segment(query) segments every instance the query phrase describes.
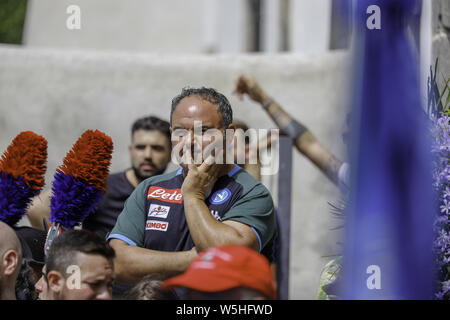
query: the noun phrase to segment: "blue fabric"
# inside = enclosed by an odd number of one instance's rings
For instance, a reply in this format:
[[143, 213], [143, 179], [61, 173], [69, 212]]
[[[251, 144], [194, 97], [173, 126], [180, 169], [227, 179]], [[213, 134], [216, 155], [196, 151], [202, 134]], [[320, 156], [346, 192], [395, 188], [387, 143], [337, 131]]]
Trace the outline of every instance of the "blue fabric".
[[261, 252], [262, 248], [262, 244], [261, 239], [257, 231], [254, 227], [250, 226], [250, 227], [253, 231], [257, 237], [258, 238], [259, 246], [259, 252]]
[[5, 172], [0, 172], [0, 220], [13, 227], [26, 213], [26, 209], [31, 202], [32, 198], [38, 194], [39, 190], [34, 190], [28, 187], [23, 181], [23, 176], [16, 179], [11, 175]]
[[81, 223], [90, 214], [94, 211], [97, 205], [101, 200], [103, 195], [103, 191], [88, 185], [83, 181], [76, 180], [73, 176], [64, 174], [64, 173], [60, 171], [55, 174], [52, 188], [53, 194], [50, 207], [51, 207], [50, 220], [53, 223], [58, 223], [67, 229], [72, 229], [76, 224]]
[[136, 243], [127, 237], [123, 235], [115, 233], [114, 234], [110, 234], [107, 238], [107, 242], [108, 241], [112, 239], [119, 239], [125, 242], [129, 245], [134, 246], [136, 246]]
[[228, 171], [228, 176], [231, 177], [235, 174], [240, 170], [241, 170], [241, 166], [240, 168], [239, 166], [235, 164], [233, 168], [229, 173]]
[[[427, 138], [426, 117], [421, 108], [417, 58], [414, 53], [411, 40], [407, 33], [407, 25], [419, 18], [420, 1], [402, 0], [358, 0], [356, 9], [355, 42], [355, 74], [351, 147], [351, 185], [347, 216], [341, 297], [347, 299], [432, 299], [433, 273], [433, 256], [432, 252], [434, 207], [431, 174], [430, 143]], [[366, 20], [370, 15], [365, 12], [370, 5], [378, 5], [381, 10], [381, 30], [369, 30], [366, 26]], [[375, 278], [380, 279], [381, 289], [373, 288]], [[379, 267], [379, 275], [371, 270], [371, 266]]]

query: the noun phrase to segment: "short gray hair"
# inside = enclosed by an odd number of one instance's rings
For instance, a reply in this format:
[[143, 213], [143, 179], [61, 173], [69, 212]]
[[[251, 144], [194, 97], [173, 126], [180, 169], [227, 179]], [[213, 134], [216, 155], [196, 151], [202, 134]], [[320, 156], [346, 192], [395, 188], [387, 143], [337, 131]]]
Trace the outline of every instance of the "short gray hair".
[[172, 102], [170, 118], [170, 122], [172, 123], [172, 116], [177, 106], [182, 99], [189, 96], [198, 96], [207, 101], [216, 105], [218, 112], [222, 115], [223, 125], [225, 129], [232, 123], [233, 119], [233, 114], [231, 106], [227, 98], [222, 94], [212, 88], [200, 87], [202, 88], [195, 88], [185, 87], [180, 94], [173, 98]]

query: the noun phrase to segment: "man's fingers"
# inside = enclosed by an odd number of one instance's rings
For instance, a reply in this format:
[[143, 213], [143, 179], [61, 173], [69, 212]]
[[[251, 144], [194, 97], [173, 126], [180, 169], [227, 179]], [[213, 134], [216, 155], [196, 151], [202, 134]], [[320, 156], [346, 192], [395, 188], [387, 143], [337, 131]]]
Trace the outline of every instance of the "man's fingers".
[[199, 168], [200, 170], [205, 171], [206, 171], [210, 168], [215, 164], [215, 156], [211, 154], [209, 154], [205, 160], [204, 158], [204, 161]]
[[236, 82], [235, 88], [234, 92], [241, 95], [249, 92], [250, 88], [248, 78], [242, 75], [240, 76], [239, 76]]
[[188, 166], [189, 171], [193, 170], [193, 171], [197, 169], [195, 165], [194, 161], [191, 155], [190, 150], [185, 150], [185, 154], [184, 154], [186, 162], [185, 160], [185, 162]]

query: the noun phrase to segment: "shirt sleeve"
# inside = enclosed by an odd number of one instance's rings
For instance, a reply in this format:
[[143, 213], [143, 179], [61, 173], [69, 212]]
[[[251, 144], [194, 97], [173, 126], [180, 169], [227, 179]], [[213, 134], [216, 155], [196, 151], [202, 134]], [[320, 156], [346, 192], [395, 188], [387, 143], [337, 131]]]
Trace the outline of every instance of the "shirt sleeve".
[[146, 192], [148, 184], [141, 183], [133, 192], [127, 200], [126, 200], [124, 208], [120, 214], [115, 225], [107, 239], [108, 241], [111, 239], [119, 239], [133, 246], [138, 246], [142, 247], [144, 243], [145, 223], [146, 216], [145, 211]]
[[228, 212], [222, 217], [222, 221], [229, 220], [237, 221], [245, 224], [251, 227], [257, 236], [260, 244], [260, 251], [262, 250], [275, 234], [276, 230], [275, 223], [274, 207], [272, 198], [270, 194], [264, 186], [260, 184], [258, 184], [234, 204]]

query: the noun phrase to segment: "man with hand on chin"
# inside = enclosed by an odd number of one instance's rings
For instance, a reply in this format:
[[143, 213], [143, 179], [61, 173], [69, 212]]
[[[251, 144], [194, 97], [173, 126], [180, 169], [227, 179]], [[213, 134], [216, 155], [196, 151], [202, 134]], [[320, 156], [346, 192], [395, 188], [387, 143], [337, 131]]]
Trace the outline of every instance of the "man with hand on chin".
[[[172, 100], [171, 119], [171, 127], [174, 150], [182, 150], [181, 168], [174, 172], [149, 178], [142, 182], [128, 199], [108, 239], [116, 252], [115, 269], [119, 280], [128, 283], [135, 283], [148, 274], [159, 274], [155, 277], [164, 279], [183, 272], [199, 252], [208, 248], [228, 244], [243, 245], [262, 253], [271, 260], [275, 233], [275, 220], [273, 202], [269, 192], [264, 186], [235, 164], [224, 164], [223, 150], [227, 150], [228, 143], [224, 135], [225, 129], [234, 129], [232, 122], [232, 109], [226, 97], [212, 88], [186, 88]], [[197, 159], [199, 154], [217, 144], [222, 146], [217, 154], [211, 154], [203, 161], [198, 161], [194, 164], [191, 158]]]

